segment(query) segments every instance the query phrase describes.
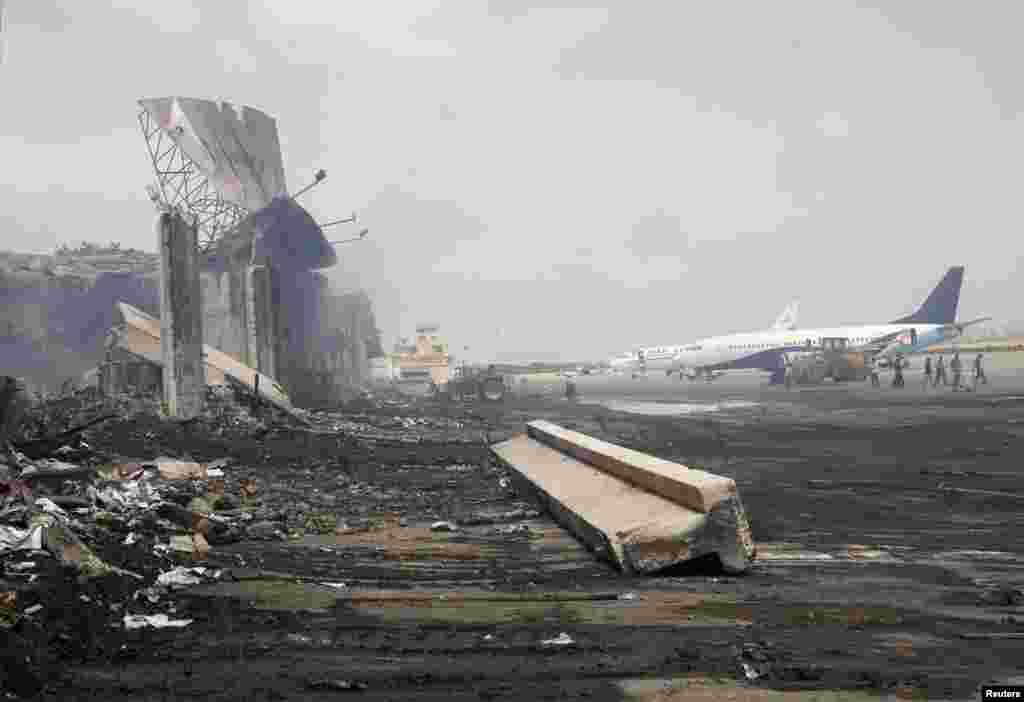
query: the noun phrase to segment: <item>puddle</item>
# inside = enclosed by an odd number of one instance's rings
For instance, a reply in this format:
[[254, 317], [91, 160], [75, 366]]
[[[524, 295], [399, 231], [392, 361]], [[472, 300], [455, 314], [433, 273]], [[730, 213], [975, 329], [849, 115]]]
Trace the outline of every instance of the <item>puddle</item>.
[[933, 555], [932, 558], [938, 560], [957, 560], [980, 561], [994, 561], [1016, 563], [1022, 563], [1022, 555], [1013, 553], [994, 551], [968, 550], [957, 550], [953, 551], [941, 552]]
[[376, 621], [394, 624], [409, 622], [444, 624], [598, 624], [626, 626], [666, 626], [733, 625], [750, 620], [751, 614], [728, 595], [648, 591], [637, 597], [623, 598], [619, 592], [605, 593], [556, 592], [528, 594], [444, 591], [361, 591], [339, 590], [324, 584], [269, 578], [231, 583], [220, 583], [195, 589], [191, 595], [235, 598], [250, 602], [257, 609], [284, 611], [319, 611], [325, 614], [337, 604], [350, 616], [371, 618]]
[[805, 550], [799, 544], [787, 543], [757, 543], [757, 561], [834, 561], [835, 557], [826, 553]]
[[[734, 677], [694, 674], [688, 677], [635, 679], [618, 681], [615, 684], [621, 693], [623, 699], [632, 702], [717, 702], [721, 700], [747, 700], [754, 702], [875, 702], [886, 698], [871, 690], [814, 689], [810, 690], [779, 690], [754, 687], [736, 681]], [[907, 699], [927, 699], [921, 690], [902, 695]]]
[[700, 404], [694, 403], [672, 403], [644, 401], [630, 401], [613, 400], [600, 403], [607, 408], [614, 411], [653, 416], [683, 416], [706, 413], [716, 413], [724, 410], [745, 409], [757, 407], [759, 403], [743, 401], [732, 401]]

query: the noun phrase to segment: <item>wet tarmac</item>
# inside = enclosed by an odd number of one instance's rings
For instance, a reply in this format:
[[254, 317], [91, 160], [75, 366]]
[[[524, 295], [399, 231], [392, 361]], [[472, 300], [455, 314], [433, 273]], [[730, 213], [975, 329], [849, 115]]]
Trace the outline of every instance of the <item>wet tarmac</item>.
[[[207, 564], [231, 572], [223, 582], [178, 591], [174, 614], [194, 620], [187, 628], [107, 632], [93, 625], [88, 644], [49, 654], [55, 670], [43, 692], [51, 699], [305, 699], [440, 700], [519, 699], [660, 700], [722, 696], [752, 700], [783, 689], [789, 699], [976, 699], [980, 682], [1024, 676], [1024, 476], [1024, 385], [1016, 375], [995, 376], [977, 394], [908, 387], [905, 392], [841, 384], [787, 391], [748, 377], [706, 384], [654, 379], [580, 378], [581, 401], [510, 401], [506, 405], [364, 409], [365, 416], [444, 417], [462, 425], [443, 434], [406, 422], [393, 432], [361, 437], [353, 422], [339, 434], [282, 432], [228, 440], [177, 427], [112, 425], [90, 433], [89, 442], [132, 456], [150, 450], [205, 459], [233, 455], [238, 471], [259, 480], [265, 501], [333, 514], [350, 529], [277, 541], [245, 541], [212, 549]], [[525, 422], [540, 418], [655, 455], [734, 477], [748, 511], [760, 558], [748, 576], [727, 578], [708, 563], [649, 578], [623, 578], [509, 489], [502, 470], [489, 459], [485, 444], [521, 430]], [[638, 404], [718, 407], [710, 412], [637, 412]], [[430, 529], [440, 519], [459, 525], [455, 532]]]

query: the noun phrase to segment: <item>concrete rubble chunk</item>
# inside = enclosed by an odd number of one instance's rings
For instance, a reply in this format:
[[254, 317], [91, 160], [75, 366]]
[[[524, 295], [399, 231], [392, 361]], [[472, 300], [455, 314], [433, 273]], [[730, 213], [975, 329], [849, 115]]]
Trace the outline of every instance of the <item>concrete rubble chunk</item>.
[[728, 573], [746, 572], [756, 554], [744, 508], [733, 480], [620, 447], [543, 421], [529, 422], [527, 433], [490, 446], [492, 454], [511, 471], [512, 479], [523, 494], [533, 494], [562, 526], [625, 573], [650, 574], [704, 555], [716, 554]]

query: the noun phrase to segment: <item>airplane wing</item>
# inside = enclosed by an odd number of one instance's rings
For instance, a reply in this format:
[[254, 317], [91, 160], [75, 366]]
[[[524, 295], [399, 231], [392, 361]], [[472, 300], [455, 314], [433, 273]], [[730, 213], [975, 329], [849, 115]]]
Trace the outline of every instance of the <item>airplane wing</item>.
[[862, 344], [849, 346], [852, 350], [861, 351], [878, 355], [893, 351], [900, 345], [910, 345], [912, 340], [911, 335], [911, 329], [907, 329], [875, 337]]
[[990, 317], [982, 317], [966, 322], [962, 322], [945, 325], [943, 328], [948, 331], [955, 331], [959, 334], [962, 334], [964, 330], [968, 327], [982, 322], [989, 321], [993, 318]]
[[875, 352], [875, 356], [888, 357], [907, 347], [913, 347], [915, 339], [911, 333], [912, 329], [907, 329], [896, 333], [887, 335], [876, 342], [875, 341], [869, 342], [869, 347], [881, 347]]

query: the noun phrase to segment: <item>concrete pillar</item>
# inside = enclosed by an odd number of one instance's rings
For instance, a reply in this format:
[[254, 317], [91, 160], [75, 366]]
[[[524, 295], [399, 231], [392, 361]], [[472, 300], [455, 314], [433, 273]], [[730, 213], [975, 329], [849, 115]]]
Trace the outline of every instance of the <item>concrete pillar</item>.
[[186, 222], [179, 213], [160, 213], [156, 222], [159, 249], [161, 253], [160, 286], [161, 349], [164, 366], [163, 374], [163, 396], [170, 416], [187, 419], [198, 415], [203, 409], [205, 394], [205, 371], [203, 353], [201, 288], [199, 278], [198, 243], [198, 227]]
[[353, 385], [359, 388], [364, 384], [366, 372], [366, 362], [367, 364], [365, 343], [363, 337], [362, 322], [363, 312], [361, 302], [357, 298], [353, 304], [354, 316], [352, 328], [353, 354], [353, 360], [354, 364], [353, 373]]
[[277, 321], [275, 311], [271, 266], [264, 264], [249, 265], [247, 284], [247, 309], [249, 364], [264, 374], [277, 378]]

